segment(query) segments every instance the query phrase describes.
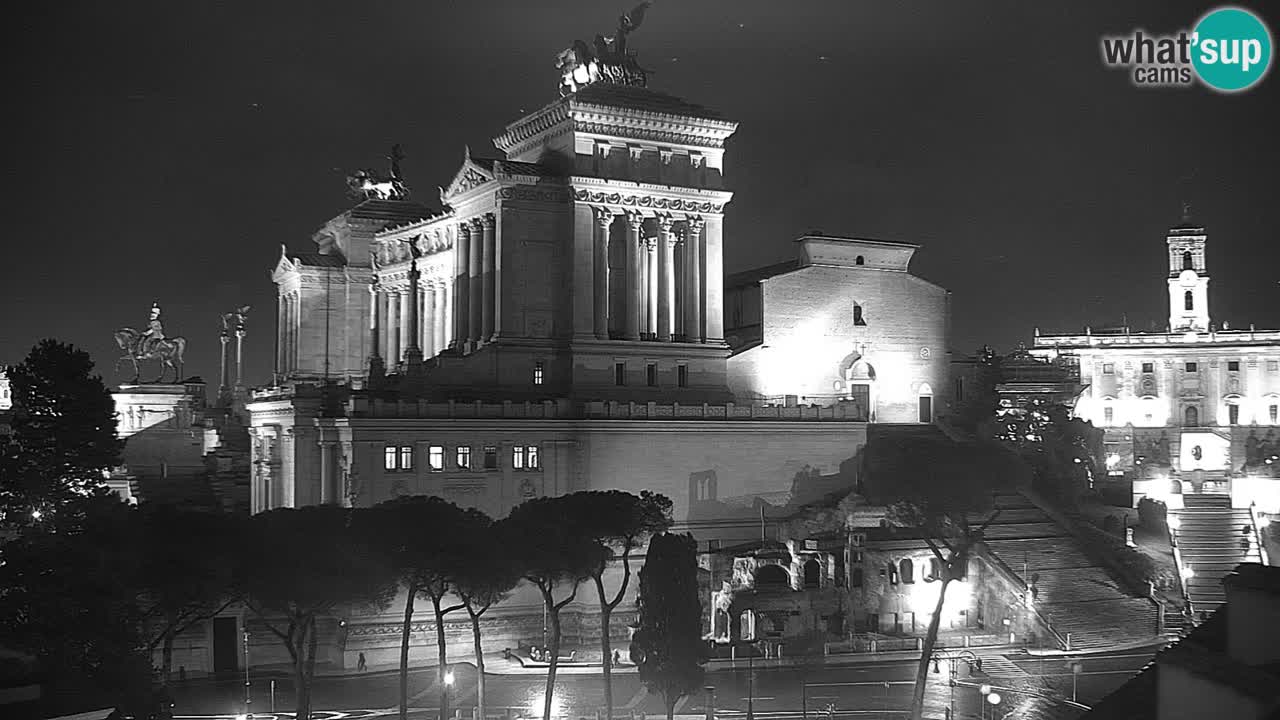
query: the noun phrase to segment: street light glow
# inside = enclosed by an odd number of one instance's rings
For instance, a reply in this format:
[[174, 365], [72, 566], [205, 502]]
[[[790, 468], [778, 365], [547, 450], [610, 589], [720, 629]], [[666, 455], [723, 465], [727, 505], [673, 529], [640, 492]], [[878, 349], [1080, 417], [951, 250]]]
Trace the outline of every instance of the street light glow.
[[446, 686], [452, 686], [455, 680], [455, 676], [453, 671], [447, 671], [444, 676], [444, 682]]
[[1001, 701], [1001, 696], [994, 692], [987, 695], [987, 702], [994, 706], [999, 704]]

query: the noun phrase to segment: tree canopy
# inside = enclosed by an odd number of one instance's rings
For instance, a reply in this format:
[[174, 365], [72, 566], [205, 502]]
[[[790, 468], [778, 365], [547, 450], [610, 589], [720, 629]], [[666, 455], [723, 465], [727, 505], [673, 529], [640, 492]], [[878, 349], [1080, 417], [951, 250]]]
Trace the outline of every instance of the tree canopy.
[[12, 436], [0, 439], [0, 519], [12, 527], [38, 522], [76, 498], [104, 491], [104, 473], [119, 465], [123, 443], [117, 439], [114, 401], [100, 377], [92, 374], [94, 365], [87, 352], [47, 338], [36, 345], [24, 361], [7, 369], [13, 400]]
[[699, 595], [696, 543], [690, 535], [661, 534], [651, 538], [644, 567], [640, 570], [639, 625], [632, 639], [631, 654], [638, 667], [640, 678], [648, 687], [663, 696], [668, 718], [673, 716], [675, 703], [681, 698], [701, 688], [704, 680], [707, 649], [702, 639], [702, 608]]

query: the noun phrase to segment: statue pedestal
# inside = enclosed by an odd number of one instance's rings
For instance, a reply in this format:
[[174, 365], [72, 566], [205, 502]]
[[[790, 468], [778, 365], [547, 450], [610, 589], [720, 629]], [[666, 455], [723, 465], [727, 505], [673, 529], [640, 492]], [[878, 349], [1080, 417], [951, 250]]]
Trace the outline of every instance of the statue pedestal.
[[200, 383], [122, 385], [113, 395], [117, 412], [117, 436], [126, 441], [122, 456], [128, 475], [135, 478], [166, 478], [204, 473], [204, 440], [203, 425], [206, 406], [205, 385]]

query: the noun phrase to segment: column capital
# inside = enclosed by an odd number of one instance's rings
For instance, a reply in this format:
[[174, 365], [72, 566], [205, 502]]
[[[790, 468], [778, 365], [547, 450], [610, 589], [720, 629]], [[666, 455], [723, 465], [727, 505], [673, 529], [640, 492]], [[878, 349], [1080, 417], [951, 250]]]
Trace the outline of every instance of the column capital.
[[496, 225], [496, 215], [493, 213], [485, 213], [479, 217], [480, 225], [484, 228], [492, 230]]
[[627, 221], [631, 229], [638, 232], [642, 228], [645, 218], [641, 213], [635, 211], [626, 213]]
[[611, 210], [605, 207], [592, 206], [595, 222], [603, 229], [608, 229], [612, 224], [616, 218], [616, 214]]
[[674, 225], [676, 221], [673, 217], [667, 214], [657, 215], [656, 220], [663, 234], [667, 235], [671, 234]]
[[699, 215], [694, 215], [690, 216], [686, 216], [685, 222], [686, 222], [688, 230], [695, 233], [700, 232], [705, 224], [705, 218]]

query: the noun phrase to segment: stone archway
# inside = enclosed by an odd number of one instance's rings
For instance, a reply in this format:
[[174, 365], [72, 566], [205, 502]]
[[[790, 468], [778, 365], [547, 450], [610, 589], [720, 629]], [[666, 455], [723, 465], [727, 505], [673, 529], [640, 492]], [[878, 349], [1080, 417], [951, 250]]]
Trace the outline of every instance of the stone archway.
[[871, 422], [875, 420], [875, 409], [877, 400], [876, 385], [877, 375], [875, 367], [869, 362], [863, 353], [855, 351], [846, 356], [839, 364], [837, 374], [842, 380], [842, 400], [853, 405], [857, 413]]

